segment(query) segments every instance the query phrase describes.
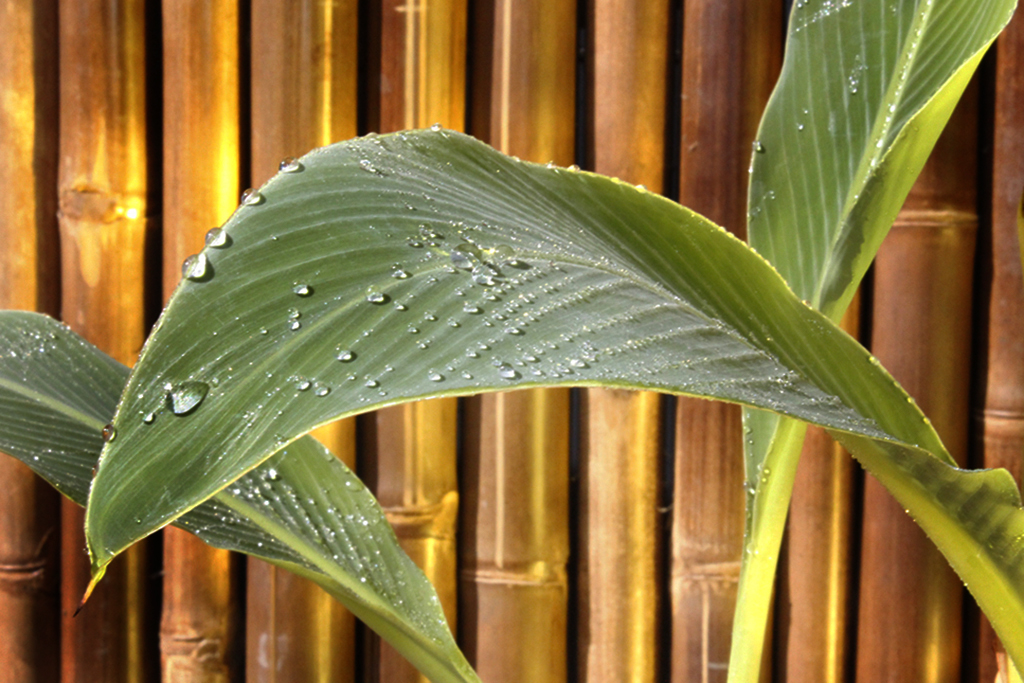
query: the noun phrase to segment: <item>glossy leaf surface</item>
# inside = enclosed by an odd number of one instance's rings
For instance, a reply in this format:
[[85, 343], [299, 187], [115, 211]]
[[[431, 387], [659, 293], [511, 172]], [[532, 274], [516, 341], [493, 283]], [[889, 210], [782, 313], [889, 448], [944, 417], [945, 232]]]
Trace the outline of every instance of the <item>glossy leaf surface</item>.
[[[297, 436], [330, 419], [413, 398], [558, 384], [635, 387], [715, 397], [777, 410], [847, 435], [927, 530], [956, 527], [964, 533], [934, 538], [967, 582], [980, 589], [986, 609], [1007, 605], [1011, 618], [1024, 616], [1024, 569], [1014, 535], [1022, 517], [1016, 490], [1002, 474], [968, 475], [956, 470], [931, 427], [901, 389], [859, 345], [793, 295], [773, 269], [741, 243], [704, 219], [662, 198], [604, 177], [517, 162], [466, 136], [438, 130], [359, 139], [316, 151], [301, 160], [300, 169], [274, 178], [229, 220], [178, 290], [134, 372], [115, 419], [119, 437], [106, 446], [91, 496], [87, 527], [98, 567], [131, 542], [197, 505]], [[138, 525], [124, 522], [141, 500], [158, 500]], [[995, 508], [964, 505], [963, 497], [981, 490]]]
[[857, 344], [793, 296], [769, 265], [719, 227], [665, 199], [605, 177], [517, 162], [466, 136], [438, 130], [354, 140], [314, 152], [301, 160], [301, 171], [279, 174], [225, 224], [222, 246], [208, 246], [191, 266], [142, 353], [114, 420], [119, 438], [106, 445], [90, 498], [87, 526], [96, 565], [205, 499], [296, 437], [330, 419], [394, 402], [431, 396], [565, 383], [657, 388], [773, 408], [828, 427], [880, 437], [893, 430], [914, 444], [938, 442], [915, 410], [908, 418], [903, 393]]
[[[178, 519], [175, 523], [215, 547], [247, 553], [314, 580], [385, 637], [434, 680], [471, 682], [478, 680], [453, 641], [432, 586], [400, 548], [375, 499], [347, 467], [310, 436], [294, 442], [224, 490]], [[52, 319], [39, 314], [5, 311], [0, 318], [0, 449], [18, 458], [77, 504], [84, 505], [102, 443], [101, 431], [114, 410], [130, 371]]]

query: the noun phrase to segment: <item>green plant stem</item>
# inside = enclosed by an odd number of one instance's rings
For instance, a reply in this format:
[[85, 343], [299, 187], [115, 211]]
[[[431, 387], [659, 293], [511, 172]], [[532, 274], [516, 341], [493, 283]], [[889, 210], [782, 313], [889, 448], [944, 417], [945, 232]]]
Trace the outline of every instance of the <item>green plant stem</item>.
[[756, 477], [752, 496], [748, 495], [748, 507], [744, 546], [733, 627], [727, 683], [755, 683], [759, 680], [777, 563], [793, 488], [797, 465], [807, 427], [806, 423], [784, 417], [779, 422], [765, 457], [756, 473], [748, 472], [748, 483]]

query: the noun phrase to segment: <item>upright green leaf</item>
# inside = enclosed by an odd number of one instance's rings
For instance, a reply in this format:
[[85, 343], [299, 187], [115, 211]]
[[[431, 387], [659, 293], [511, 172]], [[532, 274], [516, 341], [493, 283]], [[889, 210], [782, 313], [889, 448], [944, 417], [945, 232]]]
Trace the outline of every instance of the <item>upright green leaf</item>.
[[[797, 294], [837, 322], [841, 318], [967, 84], [985, 52], [1012, 15], [1017, 0], [797, 0], [792, 11], [782, 73], [761, 122], [753, 152], [748, 213], [748, 234], [751, 245], [777, 268]], [[770, 587], [805, 429], [775, 415], [744, 411], [747, 439], [748, 540], [766, 548], [761, 556], [746, 554], [741, 579], [738, 609], [730, 670], [731, 680], [753, 680], [760, 665], [760, 650], [768, 615]], [[777, 473], [769, 488], [760, 483], [765, 469]]]
[[[433, 680], [472, 683], [478, 680], [452, 640], [436, 595], [425, 576], [402, 551], [376, 500], [347, 467], [310, 436], [294, 442], [224, 490], [178, 519], [176, 524], [215, 547], [247, 553], [314, 580], [388, 640]], [[76, 503], [84, 505], [102, 443], [101, 430], [113, 413], [130, 371], [52, 319], [38, 314], [6, 311], [0, 313], [0, 449], [18, 458]]]
[[[895, 489], [915, 492], [901, 498], [926, 526], [947, 517], [969, 536], [962, 545], [935, 538], [970, 584], [994, 586], [991, 594], [1021, 619], [1024, 564], [1006, 541], [1024, 515], [1002, 476], [967, 475], [955, 469], [930, 425], [897, 385], [856, 342], [798, 299], [764, 260], [707, 220], [657, 196], [599, 176], [517, 162], [463, 135], [438, 130], [361, 139], [316, 151], [271, 181], [214, 236], [173, 298], [128, 384], [115, 420], [119, 437], [105, 447], [91, 495], [87, 524], [95, 565], [101, 567], [127, 544], [201, 503], [300, 434], [329, 419], [415, 398], [557, 384], [635, 387], [715, 397], [779, 411], [861, 439], [865, 453], [883, 452], [880, 476]], [[996, 524], [951, 492], [979, 489], [995, 493]], [[941, 469], [917, 479], [919, 458]], [[127, 522], [140, 509], [147, 511], [139, 524]]]
[[749, 237], [751, 245], [777, 268], [796, 294], [834, 320], [839, 320], [983, 55], [1012, 16], [1017, 0], [797, 0], [792, 11], [782, 74], [761, 122], [753, 156], [749, 200]]

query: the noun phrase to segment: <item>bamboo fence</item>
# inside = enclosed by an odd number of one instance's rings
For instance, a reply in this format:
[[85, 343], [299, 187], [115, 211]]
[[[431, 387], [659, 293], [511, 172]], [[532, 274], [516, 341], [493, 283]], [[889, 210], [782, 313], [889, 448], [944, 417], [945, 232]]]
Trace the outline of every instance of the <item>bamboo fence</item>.
[[[676, 198], [743, 236], [747, 168], [756, 125], [780, 67], [784, 33], [783, 0], [162, 0], [0, 0], [0, 305], [55, 314], [124, 363], [131, 364], [160, 306], [180, 279], [181, 262], [235, 209], [242, 189], [263, 183], [284, 159], [353, 135], [441, 124], [470, 133], [523, 160], [580, 165]], [[739, 410], [710, 402], [607, 390], [531, 390], [397, 407], [330, 425], [315, 434], [374, 488], [404, 547], [435, 583], [456, 637], [485, 682], [724, 681], [741, 548], [744, 498]], [[122, 558], [78, 617], [72, 617], [87, 578], [80, 513], [12, 459], [0, 459], [0, 680], [36, 683], [83, 681], [242, 683], [421, 681], [425, 680], [319, 588], [269, 565], [209, 548], [184, 532], [167, 530]], [[1016, 232], [1017, 207], [1024, 184], [1024, 20], [1016, 19], [984, 66], [910, 197], [845, 328], [865, 341], [926, 410], [955, 457], [974, 466], [1003, 466], [1021, 476], [1024, 441], [1024, 294]], [[821, 432], [810, 431], [801, 463], [780, 571], [763, 680], [783, 683], [897, 681], [991, 683], [999, 644], [941, 559], [888, 496]]]

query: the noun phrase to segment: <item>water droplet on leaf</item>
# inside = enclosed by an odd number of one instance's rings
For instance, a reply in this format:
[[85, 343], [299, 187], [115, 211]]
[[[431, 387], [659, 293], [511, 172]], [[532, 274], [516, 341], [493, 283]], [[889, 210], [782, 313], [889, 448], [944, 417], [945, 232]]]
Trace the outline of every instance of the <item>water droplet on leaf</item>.
[[195, 281], [200, 280], [206, 276], [208, 268], [208, 261], [206, 255], [202, 253], [190, 256], [183, 262], [182, 269], [182, 274], [184, 278]]
[[205, 382], [193, 381], [186, 381], [175, 386], [167, 387], [167, 400], [173, 413], [180, 416], [187, 415], [196, 409], [204, 400], [209, 390], [209, 386]]
[[222, 248], [228, 246], [229, 238], [228, 234], [222, 228], [215, 227], [208, 231], [205, 236], [205, 244], [207, 247], [218, 248]]
[[116, 430], [112, 424], [108, 424], [103, 427], [101, 434], [104, 442], [109, 442], [113, 441], [116, 437]]
[[279, 163], [279, 171], [285, 173], [294, 173], [303, 170], [302, 164], [296, 159], [292, 157], [287, 157]]
[[258, 191], [252, 188], [248, 188], [242, 194], [240, 200], [241, 204], [247, 206], [252, 206], [260, 204], [263, 200], [262, 194]]

